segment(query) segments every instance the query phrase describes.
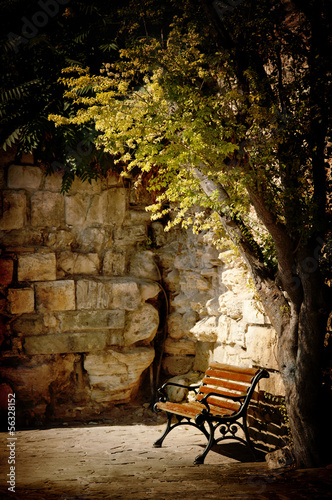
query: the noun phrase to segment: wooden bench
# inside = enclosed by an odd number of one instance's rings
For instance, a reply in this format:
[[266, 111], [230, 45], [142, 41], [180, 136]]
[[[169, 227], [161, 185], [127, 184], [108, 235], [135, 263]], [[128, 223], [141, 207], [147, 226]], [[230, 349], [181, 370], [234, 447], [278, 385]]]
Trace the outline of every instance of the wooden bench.
[[[208, 442], [203, 452], [195, 458], [194, 464], [203, 464], [206, 457], [212, 446], [223, 440], [232, 439], [239, 441], [247, 445], [255, 457], [255, 449], [249, 437], [247, 422], [247, 410], [256, 386], [260, 379], [270, 377], [265, 369], [244, 368], [213, 362], [208, 368], [200, 385], [188, 387], [178, 383], [166, 382], [159, 390], [159, 400], [154, 407], [155, 411], [165, 411], [168, 418], [164, 434], [154, 443], [153, 447], [161, 447], [165, 438], [171, 430], [181, 425], [191, 425], [199, 429], [207, 438]], [[166, 387], [173, 386], [186, 388], [195, 392], [196, 396], [194, 402], [176, 403], [168, 401]], [[222, 436], [216, 439], [215, 432], [218, 427]], [[175, 415], [177, 422], [172, 424], [172, 416]], [[238, 431], [243, 431], [244, 437], [237, 435]]]

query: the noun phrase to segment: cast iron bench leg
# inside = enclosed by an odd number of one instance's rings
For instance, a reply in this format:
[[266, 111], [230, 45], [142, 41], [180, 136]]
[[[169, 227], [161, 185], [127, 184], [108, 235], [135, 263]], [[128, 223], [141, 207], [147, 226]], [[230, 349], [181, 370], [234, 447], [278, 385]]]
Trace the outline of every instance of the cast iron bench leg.
[[209, 439], [208, 437], [208, 442], [204, 451], [199, 455], [195, 457], [194, 464], [195, 464], [199, 465], [204, 463], [205, 458], [213, 445], [215, 440], [214, 439], [214, 427], [212, 423], [208, 422], [207, 422], [209, 426], [210, 430]]
[[154, 442], [153, 447], [156, 448], [160, 448], [165, 438], [170, 431], [171, 430], [171, 426], [172, 414], [168, 412], [167, 411], [167, 416], [168, 418], [166, 428], [163, 434], [159, 439]]

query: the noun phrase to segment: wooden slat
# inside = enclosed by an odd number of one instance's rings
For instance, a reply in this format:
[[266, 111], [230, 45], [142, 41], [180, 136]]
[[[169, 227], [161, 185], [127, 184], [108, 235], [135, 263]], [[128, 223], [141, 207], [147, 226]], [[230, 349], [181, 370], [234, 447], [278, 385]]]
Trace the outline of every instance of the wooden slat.
[[250, 384], [244, 383], [246, 384], [242, 384], [230, 381], [208, 377], [204, 377], [202, 381], [202, 384], [204, 384], [212, 386], [221, 387], [229, 389], [243, 393], [246, 393], [248, 387], [250, 387]]
[[231, 365], [219, 363], [217, 362], [211, 362], [209, 366], [214, 369], [218, 369], [224, 371], [232, 372], [237, 373], [242, 373], [250, 375], [251, 375], [252, 378], [259, 370], [257, 368], [239, 367]]
[[[219, 398], [211, 396], [207, 399], [207, 403], [215, 406], [221, 408], [229, 409], [235, 411], [239, 410], [240, 404], [235, 402], [234, 402], [230, 400], [226, 400], [223, 398]], [[200, 401], [206, 395], [202, 394], [198, 394], [196, 398], [196, 400]]]
[[235, 372], [231, 372], [212, 368], [213, 367], [209, 367], [206, 372], [206, 375], [216, 378], [223, 378], [227, 380], [240, 381], [250, 383], [252, 378], [251, 374]]
[[[205, 406], [199, 402], [185, 403], [160, 402], [159, 402], [157, 405], [158, 409], [172, 413], [176, 415], [180, 415], [186, 417], [192, 418], [194, 419], [196, 415], [200, 414], [202, 410]], [[229, 409], [225, 408], [215, 407], [212, 404], [210, 407], [210, 413], [214, 415], [224, 415], [232, 413]]]
[[221, 395], [228, 396], [237, 396], [235, 397], [242, 396], [246, 396], [246, 393], [242, 391], [240, 392], [236, 391], [230, 391], [219, 389], [221, 388], [211, 387], [206, 385], [200, 387], [199, 392], [202, 393], [207, 394], [211, 392], [217, 393]]

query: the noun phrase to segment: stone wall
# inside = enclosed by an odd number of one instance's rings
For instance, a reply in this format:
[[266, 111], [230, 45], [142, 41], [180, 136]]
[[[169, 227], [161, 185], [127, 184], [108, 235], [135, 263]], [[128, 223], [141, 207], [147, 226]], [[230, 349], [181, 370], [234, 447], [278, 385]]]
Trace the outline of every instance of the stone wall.
[[67, 194], [61, 194], [61, 175], [45, 176], [42, 169], [31, 164], [21, 165], [12, 164], [2, 169], [0, 180], [2, 194], [1, 203], [0, 232], [1, 244], [0, 269], [2, 320], [1, 345], [2, 353], [1, 371], [3, 383], [15, 390], [19, 401], [18, 408], [21, 425], [34, 425], [57, 419], [87, 419], [111, 411], [113, 405], [133, 401], [137, 394], [143, 394], [150, 378], [145, 375], [154, 362], [154, 374], [158, 373], [158, 364], [162, 368], [160, 380], [176, 376], [190, 382], [198, 379], [211, 359], [247, 366], [264, 366], [270, 370], [272, 376], [260, 388], [275, 394], [283, 394], [275, 358], [276, 336], [265, 315], [257, 308], [245, 268], [229, 249], [219, 252], [213, 244], [213, 232], [198, 235], [177, 229], [165, 234], [161, 222], [151, 222], [145, 207], [149, 201], [147, 194], [125, 186], [118, 176], [111, 176], [106, 180], [89, 183], [76, 180]]

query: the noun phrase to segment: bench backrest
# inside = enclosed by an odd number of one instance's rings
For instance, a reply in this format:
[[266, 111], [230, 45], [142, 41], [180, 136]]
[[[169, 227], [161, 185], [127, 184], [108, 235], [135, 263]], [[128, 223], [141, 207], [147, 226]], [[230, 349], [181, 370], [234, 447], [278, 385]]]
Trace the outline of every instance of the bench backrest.
[[[249, 388], [251, 387], [253, 377], [261, 370], [253, 368], [245, 368], [212, 362], [206, 372], [201, 384], [199, 391], [195, 399], [199, 401], [207, 394], [212, 392], [220, 394], [224, 396], [232, 395], [233, 396], [242, 396], [246, 397]], [[242, 403], [228, 399], [210, 396], [208, 399], [208, 404], [237, 412], [239, 409]]]

